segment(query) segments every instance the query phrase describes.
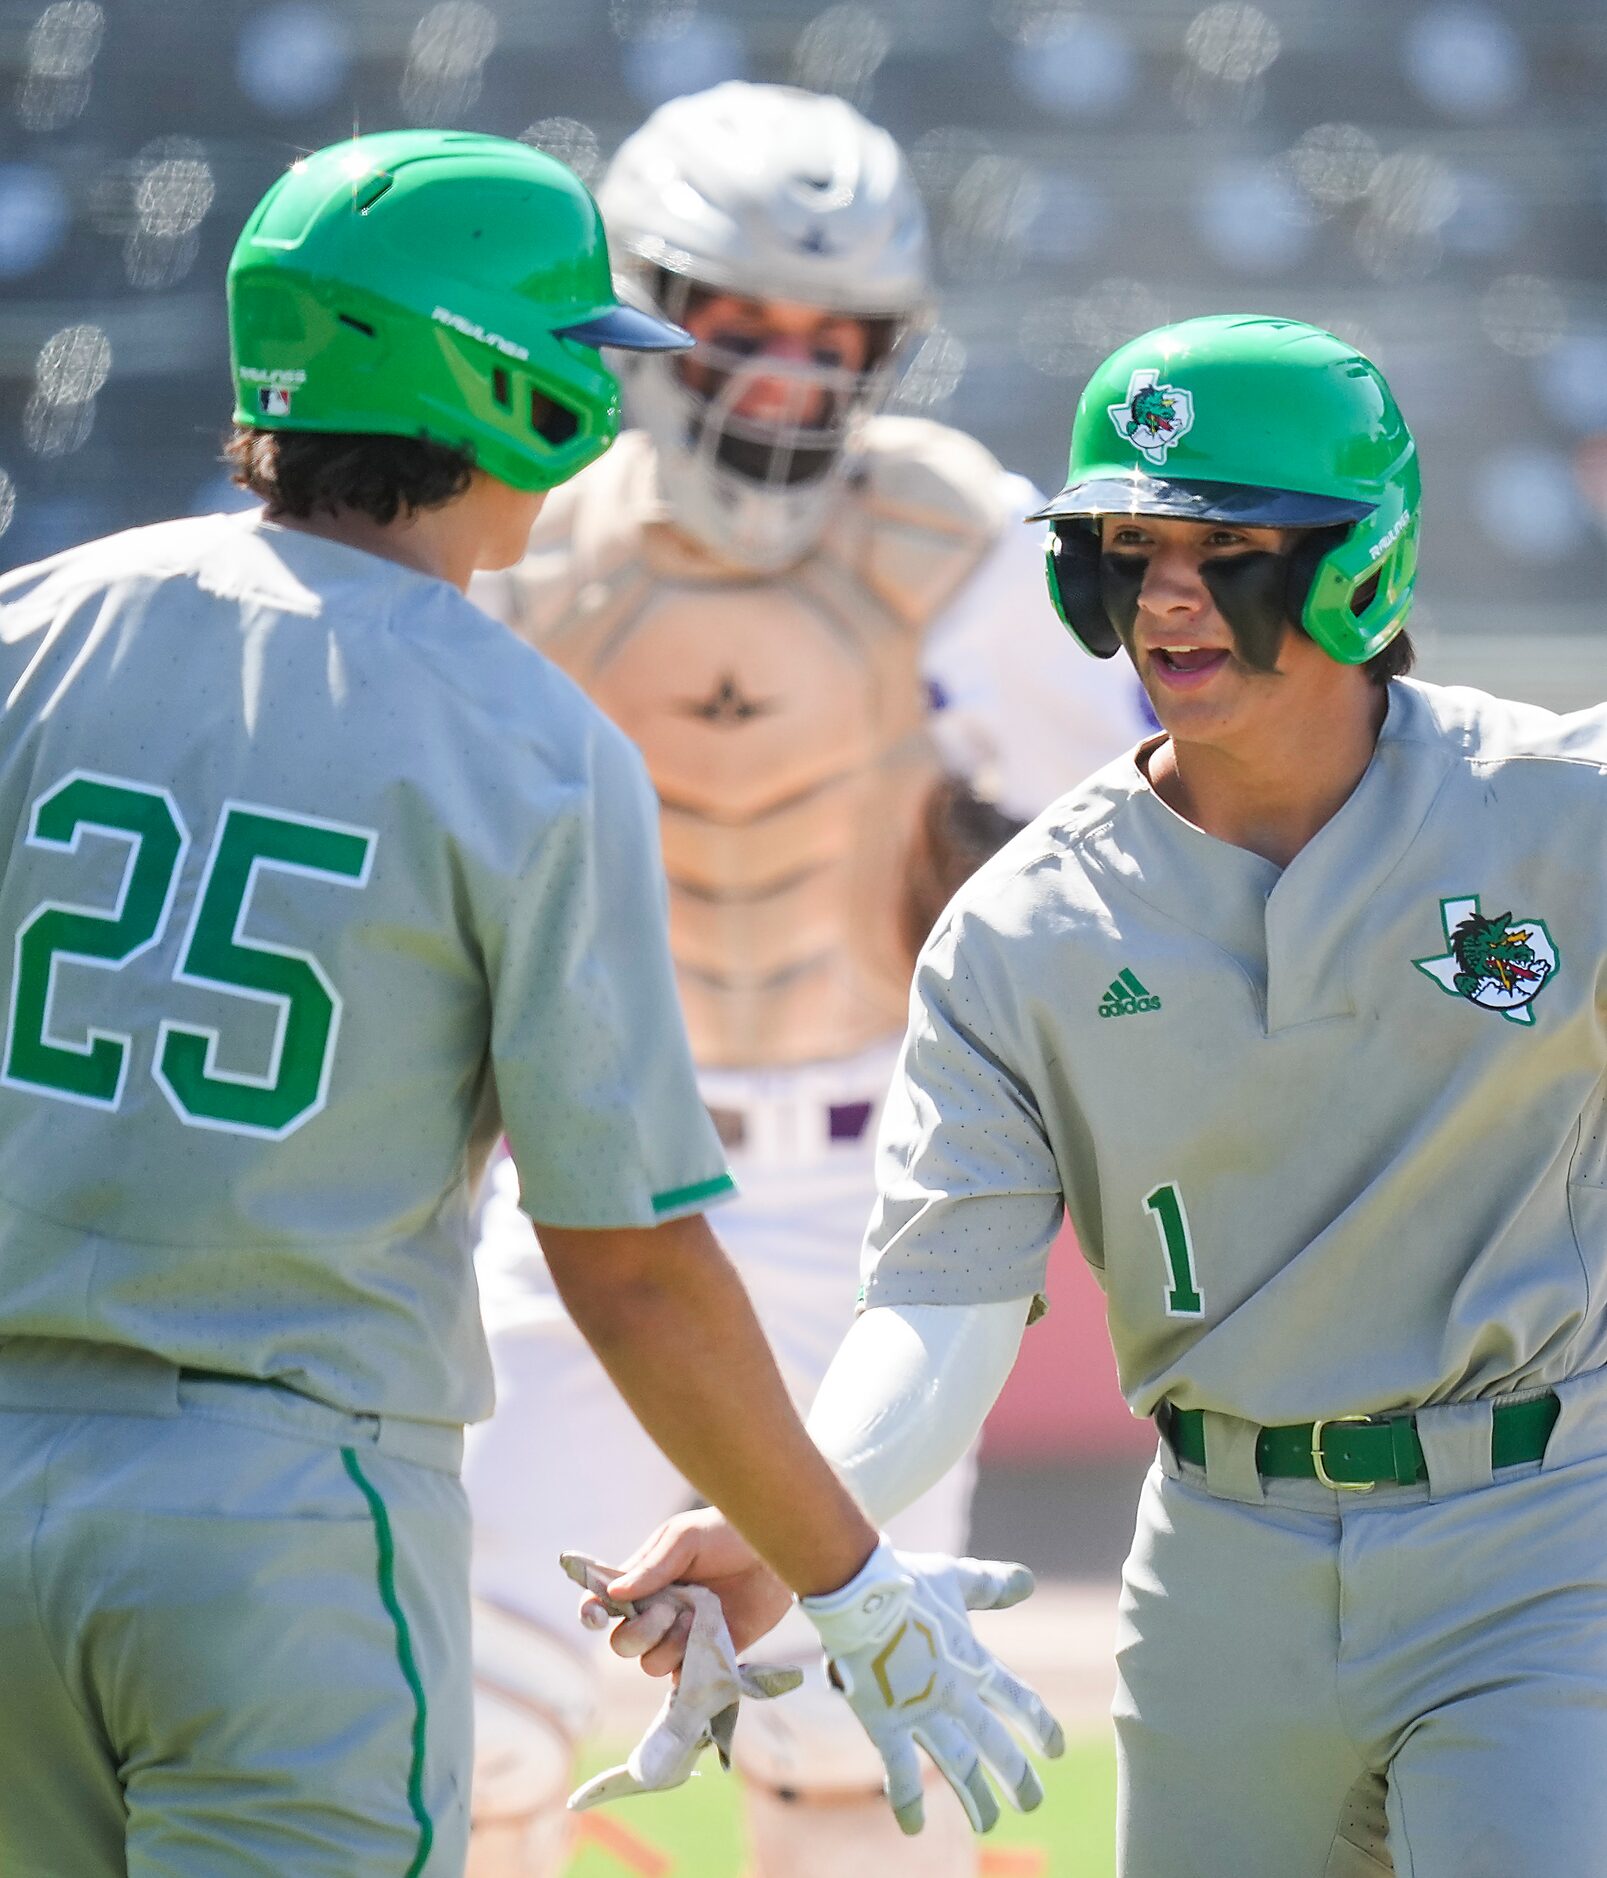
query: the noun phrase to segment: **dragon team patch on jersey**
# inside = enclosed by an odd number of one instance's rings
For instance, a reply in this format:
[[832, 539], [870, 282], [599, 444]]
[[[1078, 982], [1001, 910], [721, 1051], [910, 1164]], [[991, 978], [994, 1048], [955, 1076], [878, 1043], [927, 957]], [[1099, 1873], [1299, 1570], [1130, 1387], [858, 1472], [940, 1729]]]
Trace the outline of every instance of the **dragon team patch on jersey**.
[[1194, 424], [1194, 408], [1191, 394], [1178, 386], [1159, 383], [1159, 370], [1144, 367], [1131, 374], [1125, 403], [1106, 407], [1120, 437], [1139, 451], [1153, 465], [1163, 464], [1169, 451]]
[[1481, 913], [1478, 895], [1445, 899], [1439, 903], [1448, 952], [1412, 961], [1447, 992], [1517, 1023], [1533, 1024], [1532, 1003], [1558, 969], [1558, 953], [1543, 921], [1535, 918], [1515, 919], [1511, 912], [1488, 916]]

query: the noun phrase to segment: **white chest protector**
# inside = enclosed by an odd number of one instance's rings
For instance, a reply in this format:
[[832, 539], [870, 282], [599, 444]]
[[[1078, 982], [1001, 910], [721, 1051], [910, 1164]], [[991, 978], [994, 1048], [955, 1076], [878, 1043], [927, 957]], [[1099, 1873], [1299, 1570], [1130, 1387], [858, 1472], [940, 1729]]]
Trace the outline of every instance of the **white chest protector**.
[[648, 436], [629, 432], [602, 461], [550, 497], [519, 567], [477, 586], [475, 596], [572, 675], [641, 748], [660, 796], [672, 947], [695, 1056], [707, 1067], [777, 1066], [850, 1054], [903, 1024], [910, 964], [897, 930], [903, 864], [920, 805], [938, 773], [920, 659], [928, 628], [1011, 520], [1000, 465], [973, 439], [925, 420], [879, 417], [865, 426], [855, 471], [824, 537], [804, 560], [780, 574], [758, 577], [715, 560], [670, 525]]

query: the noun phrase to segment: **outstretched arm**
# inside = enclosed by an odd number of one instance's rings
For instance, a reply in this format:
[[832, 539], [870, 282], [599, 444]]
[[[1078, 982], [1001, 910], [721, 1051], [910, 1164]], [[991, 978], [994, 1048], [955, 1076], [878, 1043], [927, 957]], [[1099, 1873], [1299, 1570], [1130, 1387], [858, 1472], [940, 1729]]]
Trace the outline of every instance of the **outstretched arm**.
[[976, 1305], [900, 1305], [868, 1309], [855, 1320], [821, 1384], [808, 1419], [808, 1433], [875, 1522], [882, 1525], [938, 1482], [969, 1451], [1015, 1362], [1031, 1304], [1023, 1299]]
[[[906, 1833], [921, 1830], [923, 1805], [918, 1744], [952, 1784], [977, 1831], [988, 1831], [1000, 1814], [990, 1775], [1011, 1804], [1028, 1810], [1042, 1800], [1042, 1784], [1003, 1720], [1016, 1722], [1047, 1755], [1061, 1752], [1060, 1730], [1035, 1694], [977, 1644], [966, 1612], [1010, 1605], [1031, 1592], [1032, 1574], [1020, 1566], [896, 1553], [884, 1541], [841, 1590], [801, 1600], [826, 1646], [832, 1674], [883, 1757], [892, 1808]], [[1013, 1361], [1028, 1314], [1026, 1299], [975, 1307], [884, 1307], [867, 1312], [853, 1327], [829, 1370], [809, 1422], [826, 1455], [881, 1515], [899, 1510], [945, 1472], [969, 1448]], [[728, 1623], [767, 1627], [786, 1605], [779, 1582], [718, 1515], [696, 1515], [663, 1528], [633, 1566], [608, 1585], [611, 1597], [646, 1598], [682, 1577], [717, 1587]], [[619, 1626], [614, 1647], [655, 1667], [679, 1664], [686, 1642], [685, 1623], [664, 1597]], [[607, 1791], [641, 1790], [629, 1765]]]
[[[809, 1417], [808, 1434], [876, 1523], [884, 1524], [941, 1478], [969, 1450], [1015, 1361], [1030, 1306], [1027, 1299], [972, 1306], [899, 1306], [870, 1309], [855, 1320], [824, 1378]], [[621, 1599], [640, 1600], [678, 1581], [698, 1582], [718, 1591], [737, 1648], [745, 1648], [779, 1621], [790, 1601], [785, 1588], [735, 1529], [716, 1512], [705, 1511], [673, 1519], [651, 1536], [609, 1587]], [[616, 1627], [611, 1641], [618, 1654], [640, 1657], [649, 1674], [667, 1674], [679, 1665], [688, 1625], [660, 1603]]]
[[[910, 1030], [884, 1118], [879, 1153], [881, 1195], [862, 1266], [869, 1309], [839, 1353], [812, 1427], [879, 1513], [907, 1502], [965, 1451], [1009, 1370], [1062, 1210], [1061, 1179], [1027, 1076], [1012, 1065], [1036, 1062], [1032, 1035], [1002, 1036], [992, 1002], [957, 955], [953, 912], [928, 944], [916, 975]], [[1042, 1705], [976, 1642], [965, 1612], [1014, 1602], [1032, 1587], [1025, 1568], [896, 1553], [884, 1541], [838, 1590], [800, 1598], [826, 1648], [833, 1676], [883, 1755], [893, 1807], [907, 1832], [921, 1823], [917, 1745], [925, 1747], [982, 1831], [996, 1818], [996, 1802], [978, 1763], [985, 1760], [1006, 1795], [1023, 1807], [1035, 1805], [1042, 1789], [997, 1717], [1021, 1722], [1049, 1754], [1059, 1752], [1059, 1733]], [[676, 1578], [719, 1582], [728, 1616], [780, 1615], [780, 1590], [721, 1520], [699, 1519], [660, 1534], [606, 1586], [613, 1599], [636, 1599]], [[616, 1647], [667, 1670], [680, 1658], [678, 1626], [646, 1635], [628, 1618]], [[1000, 984], [1010, 1030], [1023, 1001]], [[977, 1268], [978, 1244], [990, 1247], [984, 1270]]]
[[544, 1255], [564, 1304], [646, 1431], [701, 1496], [723, 1509], [786, 1586], [802, 1596], [834, 1590], [855, 1576], [877, 1544], [876, 1530], [806, 1435], [786, 1392], [741, 1281], [700, 1214], [648, 1228], [586, 1229], [539, 1226]]

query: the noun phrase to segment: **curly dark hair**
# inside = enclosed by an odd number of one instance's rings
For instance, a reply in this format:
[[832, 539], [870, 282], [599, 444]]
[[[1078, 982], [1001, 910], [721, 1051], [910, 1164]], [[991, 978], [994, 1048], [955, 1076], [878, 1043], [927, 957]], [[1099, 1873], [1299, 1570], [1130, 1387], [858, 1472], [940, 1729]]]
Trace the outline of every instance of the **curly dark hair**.
[[1392, 679], [1407, 676], [1416, 664], [1417, 653], [1408, 631], [1404, 629], [1379, 652], [1363, 664], [1363, 669], [1373, 683], [1382, 687]]
[[317, 513], [357, 510], [384, 526], [400, 514], [439, 507], [466, 492], [474, 462], [468, 451], [418, 438], [382, 434], [268, 430], [235, 425], [224, 446], [224, 458], [232, 468], [232, 481], [264, 500], [270, 513], [305, 519]]

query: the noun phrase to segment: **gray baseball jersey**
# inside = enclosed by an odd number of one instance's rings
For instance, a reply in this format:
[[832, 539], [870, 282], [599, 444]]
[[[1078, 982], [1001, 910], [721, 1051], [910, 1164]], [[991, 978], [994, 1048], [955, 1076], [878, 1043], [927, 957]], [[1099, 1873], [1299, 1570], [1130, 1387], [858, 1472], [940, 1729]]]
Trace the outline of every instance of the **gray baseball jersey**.
[[469, 1253], [469, 1195], [500, 1126], [507, 1131], [532, 1217], [574, 1227], [643, 1225], [704, 1206], [731, 1186], [720, 1147], [698, 1098], [670, 974], [654, 798], [635, 750], [569, 680], [440, 580], [249, 515], [173, 523], [91, 544], [0, 581], [0, 823], [9, 857], [0, 897], [8, 976], [0, 1083], [0, 1333], [129, 1345], [191, 1367], [276, 1380], [347, 1410], [452, 1422], [489, 1413], [491, 1386]]
[[1169, 1401], [1271, 1425], [1539, 1387], [1607, 1361], [1607, 707], [1565, 717], [1463, 691], [1396, 682], [1374, 758], [1351, 798], [1285, 870], [1201, 832], [1162, 804], [1131, 757], [1110, 766], [1051, 808], [964, 887], [929, 940], [916, 974], [909, 1031], [880, 1143], [882, 1197], [864, 1251], [868, 1303], [1000, 1301], [1037, 1292], [1064, 1203], [1106, 1293], [1122, 1388], [1136, 1414]]

